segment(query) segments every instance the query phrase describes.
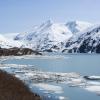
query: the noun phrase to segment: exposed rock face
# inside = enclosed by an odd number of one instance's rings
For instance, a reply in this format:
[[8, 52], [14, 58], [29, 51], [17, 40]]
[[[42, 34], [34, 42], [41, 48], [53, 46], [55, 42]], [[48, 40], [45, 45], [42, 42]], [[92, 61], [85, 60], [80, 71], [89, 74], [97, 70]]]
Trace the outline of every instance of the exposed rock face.
[[36, 55], [42, 55], [42, 54], [36, 51], [31, 50], [33, 49], [25, 48], [21, 48], [13, 47], [15, 48], [10, 48], [8, 49], [4, 48], [0, 48], [0, 56], [8, 56], [12, 55], [16, 56], [27, 55], [35, 54]]

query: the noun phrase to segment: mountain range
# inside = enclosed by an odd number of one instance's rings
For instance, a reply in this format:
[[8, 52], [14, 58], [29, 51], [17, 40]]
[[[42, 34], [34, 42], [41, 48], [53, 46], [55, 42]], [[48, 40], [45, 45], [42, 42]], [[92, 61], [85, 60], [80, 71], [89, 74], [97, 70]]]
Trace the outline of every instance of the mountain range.
[[[70, 21], [66, 23], [54, 23], [53, 21], [49, 20], [41, 24], [34, 27], [32, 32], [20, 33], [13, 33], [13, 35], [9, 34], [5, 34], [4, 36], [0, 35], [0, 44], [1, 48], [6, 47], [8, 48], [13, 47], [19, 47], [23, 48], [25, 47], [35, 50], [43, 52], [56, 52], [73, 53], [100, 53], [100, 25], [97, 25], [86, 22], [80, 21]], [[9, 38], [10, 35], [10, 40]]]
[[96, 25], [92, 27], [91, 27], [86, 30], [84, 30], [84, 31], [73, 36], [67, 41], [65, 47], [67, 48], [63, 50], [63, 52], [72, 53], [100, 53], [100, 25]]

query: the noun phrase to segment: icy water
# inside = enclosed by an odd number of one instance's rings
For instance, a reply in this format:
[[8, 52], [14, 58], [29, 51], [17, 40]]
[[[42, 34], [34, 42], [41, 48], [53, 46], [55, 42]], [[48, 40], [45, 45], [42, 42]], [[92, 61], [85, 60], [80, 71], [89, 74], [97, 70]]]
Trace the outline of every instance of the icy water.
[[[44, 56], [40, 56], [36, 57], [32, 56], [16, 57], [10, 57], [6, 60], [3, 62], [2, 62], [1, 69], [3, 69], [7, 71], [12, 73], [12, 74], [16, 73], [16, 77], [17, 76], [23, 80], [26, 80], [27, 84], [31, 87], [32, 91], [36, 91], [35, 92], [40, 94], [43, 98], [43, 100], [90, 100], [100, 100], [100, 80], [87, 80], [82, 77], [87, 76], [95, 76], [99, 77], [100, 75], [100, 55], [93, 55], [75, 54], [71, 54], [73, 55], [67, 54], [69, 55], [60, 55]], [[15, 65], [19, 65], [19, 67], [15, 67]], [[22, 68], [21, 67], [20, 69], [20, 65], [24, 65], [26, 66], [21, 66]], [[6, 66], [4, 69], [2, 66]], [[16, 64], [14, 65], [9, 65], [11, 64]], [[35, 76], [35, 80], [34, 82], [34, 78]], [[12, 66], [12, 68], [9, 67]]]

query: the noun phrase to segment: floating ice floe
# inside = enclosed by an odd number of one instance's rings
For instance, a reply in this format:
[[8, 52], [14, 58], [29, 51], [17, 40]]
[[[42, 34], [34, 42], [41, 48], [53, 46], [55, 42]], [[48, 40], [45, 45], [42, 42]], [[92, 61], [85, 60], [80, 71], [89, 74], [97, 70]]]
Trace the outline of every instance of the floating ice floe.
[[33, 84], [33, 85], [44, 89], [51, 92], [56, 93], [63, 93], [63, 91], [62, 87], [53, 85], [48, 84], [44, 83], [41, 83], [37, 84]]
[[100, 80], [100, 76], [84, 76], [85, 79], [92, 80]]
[[62, 96], [59, 96], [59, 99], [62, 100], [66, 100], [66, 98]]
[[95, 93], [100, 95], [100, 86], [96, 85], [92, 86], [87, 86], [85, 89], [91, 92], [95, 92]]

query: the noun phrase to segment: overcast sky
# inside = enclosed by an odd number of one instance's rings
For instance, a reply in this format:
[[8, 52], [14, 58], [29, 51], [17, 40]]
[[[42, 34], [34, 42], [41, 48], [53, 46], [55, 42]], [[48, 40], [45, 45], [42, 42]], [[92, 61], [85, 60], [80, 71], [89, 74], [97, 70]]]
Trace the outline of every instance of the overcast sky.
[[94, 23], [100, 23], [100, 0], [0, 0], [0, 33], [24, 32], [27, 31], [31, 30], [33, 26], [41, 23], [46, 21], [47, 20], [51, 19], [52, 20], [55, 22], [62, 22], [66, 23], [68, 21], [79, 20], [86, 21]]

